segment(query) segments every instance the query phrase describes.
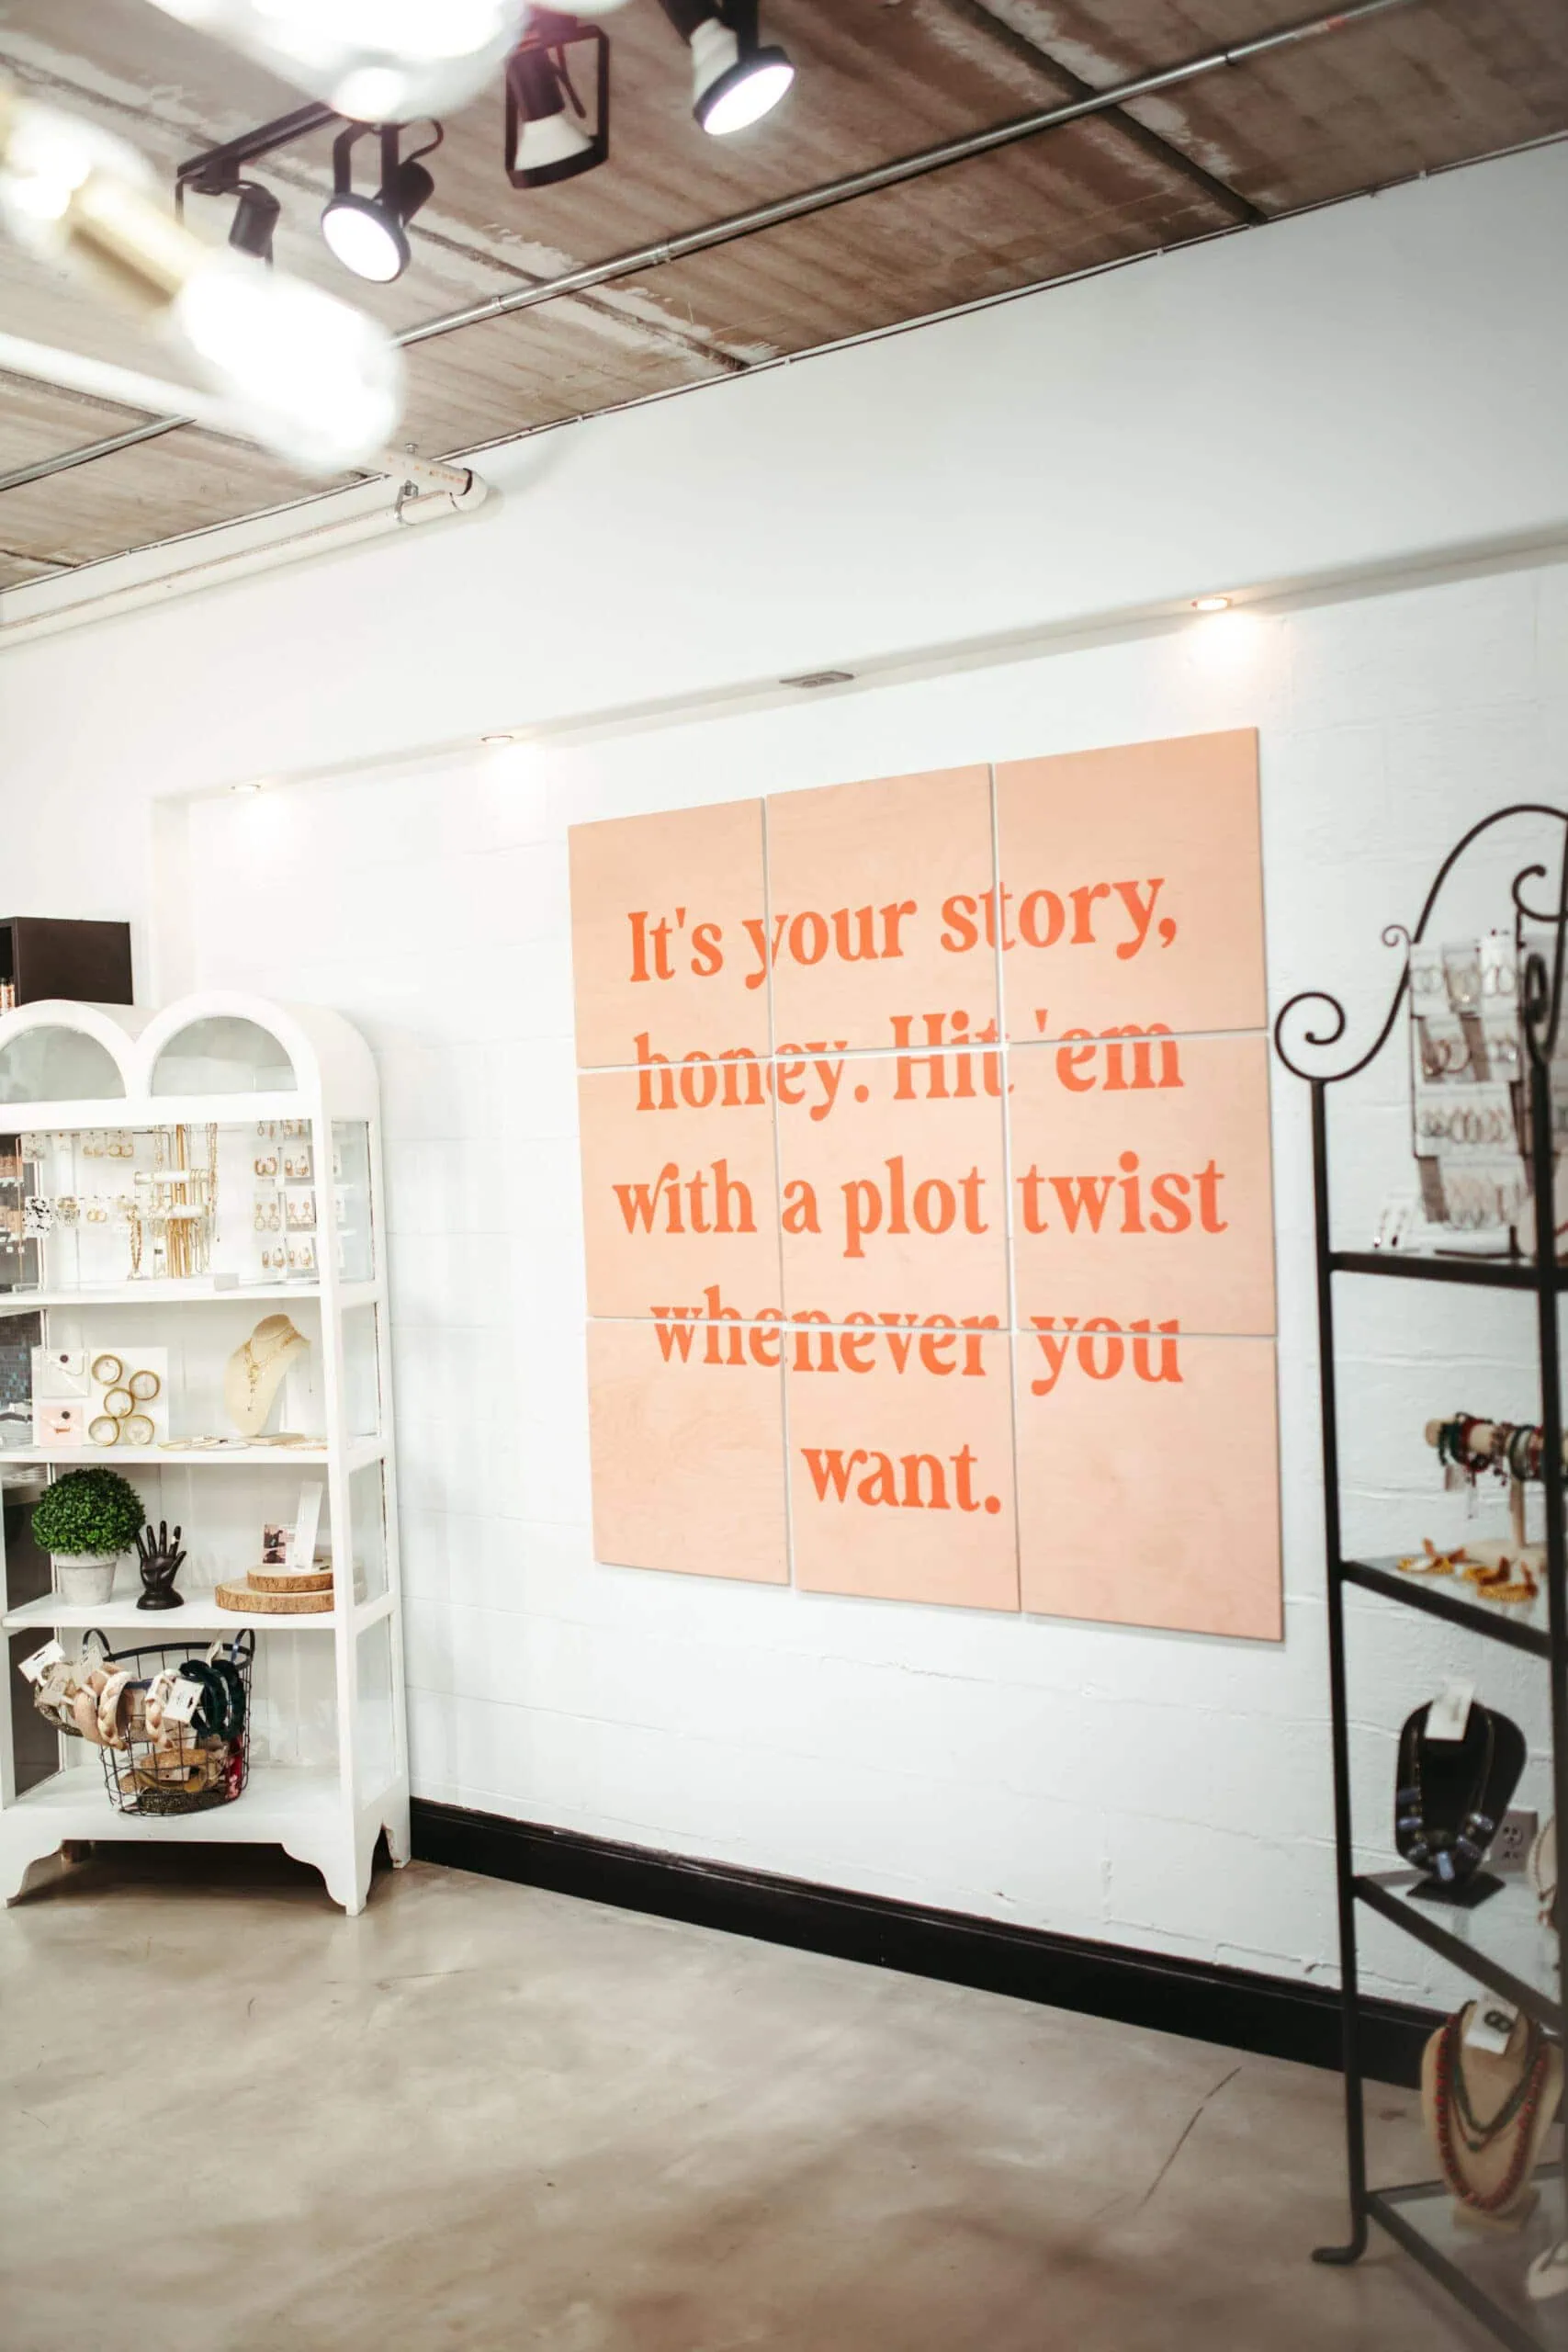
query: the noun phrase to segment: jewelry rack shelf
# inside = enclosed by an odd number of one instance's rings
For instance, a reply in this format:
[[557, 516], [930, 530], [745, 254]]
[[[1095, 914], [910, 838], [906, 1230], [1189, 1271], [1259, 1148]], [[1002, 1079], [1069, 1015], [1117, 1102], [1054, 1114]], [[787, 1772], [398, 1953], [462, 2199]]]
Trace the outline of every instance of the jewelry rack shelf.
[[1546, 1660], [1551, 1656], [1548, 1605], [1542, 1594], [1532, 1602], [1488, 1603], [1467, 1600], [1443, 1584], [1399, 1571], [1395, 1563], [1342, 1561], [1338, 1568], [1342, 1580], [1397, 1603], [1446, 1620], [1488, 1638]]
[[[173, 1634], [197, 1630], [206, 1633], [251, 1628], [260, 1634], [333, 1632], [345, 1622], [340, 1609], [305, 1613], [240, 1612], [220, 1607], [209, 1591], [193, 1590], [186, 1594], [179, 1612], [158, 1612], [158, 1626]], [[60, 1629], [148, 1632], [152, 1619], [139, 1608], [136, 1595], [128, 1589], [101, 1604], [68, 1604], [49, 1594], [7, 1611], [0, 1621], [0, 1628], [7, 1632]], [[353, 1623], [361, 1630], [390, 1613], [394, 1596], [382, 1594], [353, 1605]]]
[[[1549, 1667], [1551, 1796], [1559, 1825], [1568, 1825], [1568, 1575], [1562, 1447], [1545, 1443], [1539, 1469], [1545, 1504], [1545, 1593], [1527, 1608], [1473, 1601], [1388, 1563], [1347, 1558], [1342, 1545], [1334, 1278], [1369, 1276], [1518, 1292], [1533, 1297], [1540, 1427], [1551, 1432], [1563, 1428], [1559, 1306], [1568, 1275], [1558, 1256], [1551, 1070], [1565, 1008], [1564, 967], [1568, 939], [1568, 810], [1537, 805], [1504, 808], [1470, 829], [1440, 864], [1413, 933], [1393, 925], [1383, 938], [1405, 950], [1400, 979], [1373, 1043], [1339, 1070], [1303, 1065], [1295, 1054], [1332, 1048], [1346, 1034], [1345, 1008], [1324, 990], [1301, 991], [1281, 1009], [1274, 1026], [1276, 1052], [1310, 1090], [1337, 1905], [1339, 1933], [1349, 2239], [1314, 2250], [1316, 2261], [1342, 2267], [1361, 2258], [1374, 2221], [1438, 2284], [1513, 2352], [1568, 2346], [1568, 2307], [1562, 2300], [1532, 2304], [1525, 2289], [1529, 2260], [1568, 2233], [1568, 2132], [1559, 2160], [1538, 2175], [1541, 2201], [1518, 2237], [1463, 2227], [1446, 2181], [1371, 2188], [1368, 2180], [1361, 2048], [1358, 1917], [1367, 1909], [1517, 2007], [1560, 2041], [1565, 2030], [1561, 1958], [1568, 1933], [1568, 1879], [1560, 1873], [1548, 1928], [1538, 1924], [1531, 1890], [1517, 1881], [1467, 1913], [1414, 1898], [1417, 1872], [1358, 1873], [1355, 1866], [1348, 1671], [1348, 1593], [1360, 1589], [1532, 1656]], [[1521, 1134], [1528, 1147], [1533, 1256], [1489, 1259], [1413, 1251], [1337, 1250], [1331, 1245], [1328, 1089], [1369, 1069], [1396, 1034], [1410, 993], [1412, 952], [1421, 944], [1450, 874], [1472, 843], [1501, 823], [1541, 819], [1563, 830], [1553, 910], [1531, 905], [1528, 891], [1548, 870], [1538, 863], [1517, 874], [1512, 886], [1521, 1053]]]
[[[291, 1304], [321, 1299], [321, 1284], [307, 1283], [242, 1283], [220, 1288], [209, 1282], [141, 1281], [82, 1289], [0, 1290], [0, 1316], [36, 1312], [46, 1308], [67, 1309], [169, 1304]], [[383, 1289], [378, 1282], [339, 1283], [338, 1303], [344, 1308], [379, 1304]]]
[[1522, 2283], [1528, 2262], [1557, 2243], [1567, 2232], [1562, 2175], [1554, 2166], [1541, 2168], [1534, 2177], [1541, 2201], [1520, 2238], [1488, 2239], [1454, 2222], [1451, 2199], [1445, 2182], [1428, 2181], [1368, 2193], [1371, 2216], [1463, 2306], [1514, 2352], [1562, 2352], [1563, 2337], [1560, 2301], [1535, 2304], [1527, 2300]]
[[1444, 1257], [1430, 1253], [1386, 1251], [1329, 1251], [1327, 1261], [1332, 1272], [1537, 1293], [1544, 1281], [1548, 1287], [1568, 1288], [1568, 1269], [1551, 1263], [1542, 1276], [1531, 1260]]
[[1519, 1877], [1505, 1883], [1501, 1892], [1471, 1912], [1434, 1905], [1412, 1895], [1420, 1874], [1411, 1870], [1358, 1875], [1353, 1883], [1358, 1900], [1446, 1961], [1533, 2015], [1540, 2024], [1560, 2037], [1563, 2022], [1562, 2004], [1555, 1982], [1554, 1938], [1539, 1924], [1533, 1890]]
[[[196, 1629], [208, 1634], [249, 1626], [263, 1634], [333, 1632], [344, 1620], [340, 1609], [305, 1613], [240, 1612], [220, 1607], [210, 1590], [194, 1589], [185, 1592], [179, 1611], [148, 1613], [140, 1610], [135, 1591], [126, 1587], [106, 1604], [65, 1603], [53, 1595], [44, 1595], [7, 1610], [0, 1620], [0, 1628], [7, 1632], [70, 1629], [139, 1632], [152, 1638], [162, 1632], [176, 1636]], [[382, 1595], [355, 1606], [355, 1622], [366, 1623], [387, 1612], [390, 1596]]]
[[[320, 1871], [332, 1897], [352, 1914], [363, 1909], [379, 1842], [399, 1864], [409, 1857], [409, 1794], [377, 1074], [366, 1042], [336, 1014], [248, 996], [204, 994], [154, 1013], [58, 1000], [0, 1015], [0, 1227], [13, 1286], [0, 1293], [0, 1337], [22, 1316], [38, 1321], [5, 1344], [24, 1367], [34, 1338], [47, 1358], [146, 1349], [166, 1362], [174, 1430], [248, 1427], [224, 1383], [248, 1350], [264, 1320], [309, 1305], [261, 1423], [312, 1432], [306, 1442], [0, 1444], [6, 1542], [0, 1621], [16, 1660], [52, 1634], [69, 1652], [96, 1626], [117, 1650], [255, 1633], [249, 1780], [234, 1800], [184, 1815], [122, 1813], [109, 1801], [99, 1750], [42, 1726], [52, 1762], [13, 1713], [19, 1680], [0, 1676], [0, 1894], [17, 1892], [33, 1866], [68, 1842], [111, 1839], [278, 1844]], [[141, 1611], [133, 1577], [106, 1604], [76, 1606], [40, 1588], [50, 1566], [23, 1541], [29, 1487], [95, 1460], [130, 1476], [150, 1521], [183, 1524], [189, 1556], [178, 1611]], [[322, 1532], [339, 1584], [332, 1610], [308, 1614], [220, 1611], [211, 1588], [260, 1558], [262, 1523], [292, 1521], [303, 1477], [325, 1487]], [[288, 1250], [288, 1278], [265, 1272], [273, 1246]], [[186, 1476], [219, 1466], [228, 1478]]]
[[[281, 1844], [298, 1859], [316, 1863], [320, 1816], [342, 1801], [341, 1777], [335, 1770], [253, 1763], [247, 1787], [242, 1799], [211, 1811], [158, 1817], [156, 1827], [160, 1841]], [[40, 1849], [47, 1853], [66, 1839], [140, 1840], [152, 1825], [142, 1816], [122, 1814], [106, 1802], [101, 1770], [96, 1760], [88, 1765], [72, 1765], [20, 1797], [11, 1810], [45, 1841]]]
[[[178, 1470], [196, 1465], [280, 1469], [330, 1465], [336, 1456], [331, 1441], [321, 1444], [278, 1446], [225, 1446], [221, 1448], [178, 1445], [118, 1446], [113, 1450], [113, 1464]], [[85, 1458], [99, 1458], [79, 1446], [73, 1448], [7, 1447], [0, 1450], [0, 1472], [8, 1464], [61, 1468], [80, 1467]], [[386, 1449], [386, 1440], [379, 1438], [348, 1440], [342, 1450], [344, 1465], [350, 1474], [380, 1460]]]

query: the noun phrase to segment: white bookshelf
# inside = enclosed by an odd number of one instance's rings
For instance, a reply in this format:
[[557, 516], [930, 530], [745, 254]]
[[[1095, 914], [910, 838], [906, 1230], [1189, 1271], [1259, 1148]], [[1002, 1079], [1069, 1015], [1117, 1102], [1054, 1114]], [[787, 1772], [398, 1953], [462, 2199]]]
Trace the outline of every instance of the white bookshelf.
[[[237, 1801], [193, 1815], [146, 1816], [119, 1813], [107, 1794], [98, 1749], [62, 1736], [54, 1771], [19, 1788], [13, 1676], [0, 1677], [0, 1894], [15, 1895], [33, 1866], [71, 1841], [274, 1842], [320, 1871], [333, 1898], [353, 1914], [365, 1905], [376, 1845], [384, 1833], [395, 1863], [409, 1858], [409, 1801], [378, 1088], [367, 1044], [339, 1015], [247, 996], [205, 992], [157, 1012], [50, 1001], [0, 1017], [0, 1136], [44, 1137], [49, 1155], [0, 1192], [0, 1213], [27, 1192], [131, 1197], [161, 1133], [216, 1129], [218, 1182], [207, 1267], [172, 1280], [144, 1241], [133, 1273], [123, 1216], [61, 1225], [18, 1247], [0, 1234], [0, 1346], [15, 1344], [16, 1317], [39, 1316], [42, 1346], [134, 1356], [139, 1347], [167, 1351], [168, 1438], [152, 1445], [42, 1445], [0, 1410], [0, 1470], [6, 1505], [24, 1508], [59, 1471], [101, 1462], [130, 1478], [151, 1519], [182, 1526], [187, 1556], [177, 1577], [181, 1610], [141, 1611], [134, 1555], [121, 1563], [111, 1600], [91, 1608], [26, 1591], [20, 1564], [6, 1558], [0, 1622], [14, 1657], [56, 1635], [69, 1652], [95, 1627], [113, 1648], [189, 1642], [192, 1656], [248, 1626], [255, 1632], [249, 1783]], [[263, 1520], [292, 1521], [302, 1476], [325, 1486], [323, 1530], [336, 1577], [332, 1611], [305, 1616], [239, 1613], [218, 1607], [213, 1589], [258, 1565]], [[222, 1404], [222, 1367], [263, 1317], [285, 1311], [311, 1344], [275, 1400], [266, 1432], [303, 1431], [310, 1443], [192, 1448], [179, 1441], [235, 1435]], [[307, 1278], [279, 1277], [259, 1262], [279, 1236], [256, 1227], [269, 1182], [254, 1172], [267, 1148], [262, 1129], [288, 1122], [310, 1152], [315, 1267]], [[132, 1137], [132, 1154], [96, 1164], [94, 1139]]]

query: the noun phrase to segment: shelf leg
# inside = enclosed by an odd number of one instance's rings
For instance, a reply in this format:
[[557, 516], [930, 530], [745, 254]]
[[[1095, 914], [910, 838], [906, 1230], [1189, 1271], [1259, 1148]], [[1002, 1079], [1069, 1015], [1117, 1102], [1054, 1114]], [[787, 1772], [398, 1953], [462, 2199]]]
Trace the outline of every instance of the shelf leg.
[[[1541, 1057], [1556, 1040], [1562, 967], [1554, 961], [1551, 1035], [1543, 1042], [1534, 1024], [1529, 1024], [1531, 1153], [1536, 1256], [1536, 1298], [1543, 1442], [1541, 1457], [1550, 1638], [1553, 1809], [1560, 1842], [1568, 1823], [1568, 1546], [1565, 1543], [1560, 1295], [1558, 1290], [1557, 1171], [1551, 1065]], [[1568, 1883], [1560, 1868], [1552, 1909], [1560, 1957], [1568, 1948]], [[1562, 956], [1561, 935], [1568, 911], [1568, 846], [1560, 880], [1557, 957]], [[1568, 2138], [1565, 2134], [1560, 2162], [1564, 2199], [1568, 2201]]]
[[1333, 1297], [1330, 1250], [1325, 1090], [1320, 1080], [1311, 1087], [1322, 1445], [1324, 1476], [1337, 1885], [1341, 1972], [1344, 2091], [1350, 2235], [1347, 2244], [1316, 2247], [1313, 2260], [1334, 2267], [1352, 2264], [1363, 2255], [1368, 2240], [1363, 2089], [1360, 2054], [1352, 1816], [1339, 1499]]

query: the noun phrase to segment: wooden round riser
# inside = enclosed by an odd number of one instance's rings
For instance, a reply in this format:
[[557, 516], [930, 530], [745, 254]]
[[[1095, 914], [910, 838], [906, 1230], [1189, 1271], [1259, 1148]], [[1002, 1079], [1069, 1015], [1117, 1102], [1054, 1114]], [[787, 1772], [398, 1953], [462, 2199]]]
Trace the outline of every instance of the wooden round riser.
[[333, 1590], [333, 1577], [331, 1568], [302, 1572], [264, 1567], [249, 1570], [246, 1581], [253, 1591], [266, 1593], [316, 1593]]
[[326, 1589], [275, 1591], [260, 1590], [249, 1582], [231, 1581], [217, 1585], [214, 1597], [219, 1607], [240, 1613], [257, 1615], [298, 1615], [331, 1612], [334, 1598], [328, 1579]]

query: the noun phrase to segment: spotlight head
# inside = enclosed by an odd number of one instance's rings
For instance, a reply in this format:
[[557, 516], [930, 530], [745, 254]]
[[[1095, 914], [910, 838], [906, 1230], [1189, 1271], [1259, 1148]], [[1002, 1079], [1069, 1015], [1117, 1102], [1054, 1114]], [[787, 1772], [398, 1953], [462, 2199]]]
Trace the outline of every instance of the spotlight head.
[[228, 240], [230, 247], [269, 264], [273, 261], [274, 234], [281, 211], [280, 202], [272, 192], [258, 183], [243, 179], [237, 186], [237, 204]]
[[784, 50], [775, 46], [745, 48], [733, 28], [716, 21], [699, 28], [691, 40], [694, 73], [694, 114], [701, 128], [711, 136], [728, 136], [748, 128], [772, 111], [783, 99], [794, 81], [795, 70]]
[[[603, 31], [547, 11], [536, 10], [529, 40], [508, 60], [505, 96], [505, 164], [513, 186], [528, 188], [552, 185], [583, 174], [605, 161], [609, 151], [609, 43]], [[573, 47], [592, 49], [594, 62], [595, 113], [592, 128], [570, 75], [568, 51]]]
[[400, 277], [411, 259], [411, 250], [400, 223], [373, 198], [351, 195], [333, 197], [321, 213], [321, 226], [323, 238], [335, 257], [355, 275], [372, 283], [389, 283]]
[[693, 67], [693, 109], [695, 119], [709, 135], [726, 137], [751, 126], [773, 110], [788, 93], [795, 71], [783, 48], [760, 43], [756, 0], [660, 0], [667, 17], [690, 47]]
[[[355, 194], [352, 185], [352, 153], [355, 143], [371, 126], [352, 124], [333, 143], [334, 190], [321, 217], [321, 234], [333, 254], [355, 275], [372, 283], [389, 283], [401, 275], [412, 256], [406, 228], [434, 191], [434, 177], [415, 157], [399, 160], [400, 130], [396, 125], [380, 127], [382, 184], [375, 198]], [[435, 125], [435, 136], [417, 154], [427, 153], [441, 141], [441, 126]]]

